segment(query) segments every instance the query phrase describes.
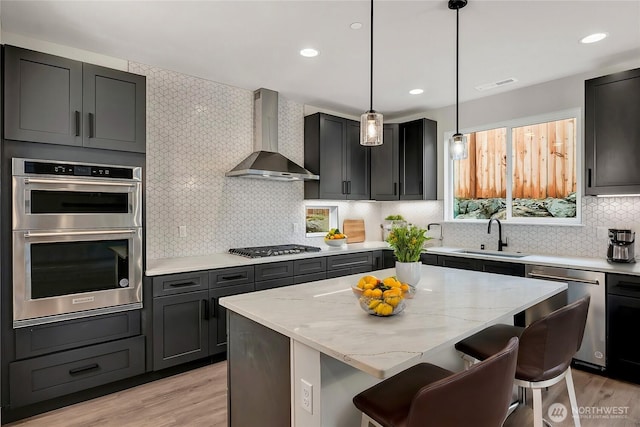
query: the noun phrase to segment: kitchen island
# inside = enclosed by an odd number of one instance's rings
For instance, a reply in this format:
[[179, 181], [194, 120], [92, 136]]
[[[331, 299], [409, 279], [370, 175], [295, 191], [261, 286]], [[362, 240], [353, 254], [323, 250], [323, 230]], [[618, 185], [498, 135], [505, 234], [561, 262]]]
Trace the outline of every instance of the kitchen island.
[[[454, 343], [494, 323], [512, 323], [513, 315], [567, 289], [567, 284], [431, 266], [422, 266], [422, 276], [416, 296], [407, 302], [406, 310], [398, 315], [384, 318], [368, 315], [359, 306], [351, 288], [362, 275], [349, 276], [223, 298], [219, 302], [228, 309], [228, 338], [229, 426], [258, 425], [262, 426], [335, 427], [359, 425], [360, 415], [351, 402], [353, 396], [366, 388], [419, 362], [427, 361], [458, 371], [463, 367], [453, 348]], [[375, 272], [380, 279], [395, 274], [394, 268]]]

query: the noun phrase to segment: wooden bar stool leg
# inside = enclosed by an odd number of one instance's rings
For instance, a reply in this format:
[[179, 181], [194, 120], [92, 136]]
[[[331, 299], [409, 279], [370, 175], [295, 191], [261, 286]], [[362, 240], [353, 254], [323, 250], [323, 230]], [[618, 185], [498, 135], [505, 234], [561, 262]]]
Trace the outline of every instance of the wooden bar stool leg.
[[571, 406], [571, 410], [574, 421], [575, 427], [581, 427], [579, 412], [576, 398], [574, 385], [572, 377], [572, 372], [570, 367], [566, 371], [565, 379], [570, 402]]

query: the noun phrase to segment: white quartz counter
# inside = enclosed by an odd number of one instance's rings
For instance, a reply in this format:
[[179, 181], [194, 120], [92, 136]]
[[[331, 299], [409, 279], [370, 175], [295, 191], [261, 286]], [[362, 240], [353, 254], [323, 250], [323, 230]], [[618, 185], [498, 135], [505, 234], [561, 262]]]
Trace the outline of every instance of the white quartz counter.
[[154, 276], [177, 273], [240, 266], [308, 258], [369, 251], [383, 249], [390, 249], [386, 242], [379, 241], [368, 242], [351, 244], [347, 244], [340, 247], [330, 247], [324, 244], [321, 246], [321, 251], [259, 258], [248, 258], [227, 253], [218, 253], [210, 255], [189, 257], [170, 258], [151, 260], [147, 260], [147, 267], [145, 273], [148, 276]]
[[[445, 247], [432, 247], [427, 249], [428, 253], [460, 257], [491, 260], [497, 260], [507, 262], [546, 266], [560, 267], [584, 270], [633, 275], [640, 275], [640, 263], [611, 263], [603, 258], [573, 257], [550, 255], [520, 254], [513, 252], [500, 252], [488, 250], [473, 250], [474, 253], [465, 253], [460, 251], [465, 250], [472, 250], [468, 249]], [[525, 255], [521, 257], [514, 257], [508, 255]]]
[[[416, 297], [408, 301], [405, 311], [392, 317], [377, 317], [366, 313], [360, 308], [350, 287], [356, 283], [361, 274], [222, 298], [219, 302], [226, 308], [377, 378], [384, 378], [402, 371], [445, 347], [452, 347], [454, 343], [505, 317], [509, 317], [567, 288], [567, 284], [424, 265]], [[396, 273], [394, 268], [375, 272], [380, 279]]]

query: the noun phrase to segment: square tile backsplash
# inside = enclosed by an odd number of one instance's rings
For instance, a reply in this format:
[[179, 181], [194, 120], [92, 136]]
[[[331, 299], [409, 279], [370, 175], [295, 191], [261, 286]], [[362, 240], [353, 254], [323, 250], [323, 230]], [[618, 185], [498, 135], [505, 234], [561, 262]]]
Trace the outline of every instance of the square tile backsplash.
[[[304, 231], [304, 194], [302, 182], [284, 182], [225, 177], [224, 173], [236, 165], [253, 151], [253, 95], [250, 91], [142, 64], [130, 62], [129, 71], [147, 76], [146, 239], [147, 259], [204, 255], [227, 251], [231, 247], [295, 243], [322, 246], [322, 237], [306, 238]], [[605, 198], [585, 197], [583, 201], [583, 225], [570, 227], [503, 224], [503, 233], [508, 239], [508, 251], [558, 255], [571, 255], [605, 258], [607, 245], [606, 228], [627, 228], [640, 231], [640, 197], [623, 197]], [[408, 221], [423, 226], [433, 222], [441, 222], [445, 246], [477, 248], [483, 243], [487, 249], [497, 249], [497, 230], [488, 236], [486, 224], [443, 223], [443, 201], [390, 202], [305, 201], [307, 204], [338, 205], [339, 223], [348, 218], [365, 218], [367, 240], [381, 240], [380, 224], [386, 215], [402, 214]], [[304, 126], [302, 105], [279, 96], [279, 151], [302, 166], [304, 160], [303, 151]], [[179, 226], [186, 226], [186, 236], [180, 237]]]

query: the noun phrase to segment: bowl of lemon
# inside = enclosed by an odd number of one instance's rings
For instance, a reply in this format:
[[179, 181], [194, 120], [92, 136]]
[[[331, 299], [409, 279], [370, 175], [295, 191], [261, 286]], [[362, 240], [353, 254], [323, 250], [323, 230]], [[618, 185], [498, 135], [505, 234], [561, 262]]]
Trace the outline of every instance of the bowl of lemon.
[[352, 287], [352, 291], [358, 298], [359, 305], [363, 310], [369, 314], [382, 317], [392, 316], [402, 312], [406, 307], [405, 296], [410, 289], [408, 285], [400, 282], [393, 275], [384, 279], [379, 279], [371, 274], [363, 277], [359, 280], [357, 285]]
[[332, 228], [325, 236], [324, 241], [328, 246], [337, 247], [341, 246], [346, 243], [347, 239], [346, 235], [340, 232], [340, 230], [336, 228]]

